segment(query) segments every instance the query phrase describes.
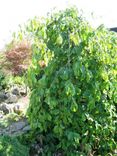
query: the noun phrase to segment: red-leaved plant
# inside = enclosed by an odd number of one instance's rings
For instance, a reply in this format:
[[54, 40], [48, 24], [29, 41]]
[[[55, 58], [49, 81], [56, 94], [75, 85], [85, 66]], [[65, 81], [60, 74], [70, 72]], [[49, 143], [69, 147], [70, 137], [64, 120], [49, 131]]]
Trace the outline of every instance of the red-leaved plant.
[[8, 68], [12, 71], [13, 75], [22, 75], [27, 69], [29, 65], [31, 57], [31, 46], [29, 42], [27, 41], [23, 41], [20, 43], [15, 44], [13, 48], [10, 50], [6, 52], [6, 62], [10, 63], [9, 64]]

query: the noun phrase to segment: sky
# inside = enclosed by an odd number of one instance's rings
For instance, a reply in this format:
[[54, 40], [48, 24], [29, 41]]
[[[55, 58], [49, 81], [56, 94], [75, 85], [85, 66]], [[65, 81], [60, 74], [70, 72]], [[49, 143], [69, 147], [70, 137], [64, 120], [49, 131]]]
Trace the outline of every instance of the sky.
[[117, 27], [117, 8], [116, 10], [117, 4], [117, 0], [1, 0], [0, 3], [0, 49], [2, 49], [7, 42], [11, 39], [11, 36], [12, 32], [17, 31], [19, 23], [20, 24], [22, 24], [26, 22], [29, 18], [33, 18], [35, 16], [44, 16], [49, 12], [55, 7], [59, 10], [60, 9], [64, 9], [69, 6], [76, 5], [79, 10], [82, 10], [83, 15], [90, 23], [93, 27], [96, 27], [100, 25], [100, 24], [104, 24], [107, 28], [113, 27]]

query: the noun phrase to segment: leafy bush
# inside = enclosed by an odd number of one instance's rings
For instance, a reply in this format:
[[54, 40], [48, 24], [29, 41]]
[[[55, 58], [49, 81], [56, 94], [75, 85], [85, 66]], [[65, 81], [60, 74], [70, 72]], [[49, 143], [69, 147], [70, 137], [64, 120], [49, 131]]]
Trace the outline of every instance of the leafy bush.
[[6, 62], [8, 63], [7, 67], [11, 70], [14, 75], [22, 75], [27, 69], [30, 63], [31, 55], [31, 47], [29, 43], [30, 42], [24, 41], [20, 41], [20, 43], [17, 43], [13, 44], [12, 48], [5, 53], [6, 55]]
[[29, 149], [25, 146], [20, 144], [16, 138], [8, 136], [1, 136], [0, 139], [0, 155], [3, 156], [29, 156]]
[[7, 86], [6, 77], [5, 79], [5, 75], [1, 70], [0, 72], [0, 90], [5, 88]]
[[102, 26], [98, 27], [96, 30], [92, 29], [88, 23], [80, 16], [78, 16], [77, 10], [73, 8], [57, 13], [56, 13], [41, 21], [39, 25], [33, 26], [37, 29], [32, 30], [35, 37], [35, 42], [33, 46], [33, 52], [32, 65], [28, 72], [28, 79], [29, 85], [32, 91], [30, 101], [30, 105], [28, 111], [29, 120], [33, 130], [37, 131], [42, 135], [46, 137], [45, 142], [49, 144], [47, 154], [53, 150], [62, 150], [64, 155], [70, 156], [83, 155], [112, 155], [116, 147], [117, 113], [116, 115], [117, 93], [117, 36], [113, 33], [108, 31]]

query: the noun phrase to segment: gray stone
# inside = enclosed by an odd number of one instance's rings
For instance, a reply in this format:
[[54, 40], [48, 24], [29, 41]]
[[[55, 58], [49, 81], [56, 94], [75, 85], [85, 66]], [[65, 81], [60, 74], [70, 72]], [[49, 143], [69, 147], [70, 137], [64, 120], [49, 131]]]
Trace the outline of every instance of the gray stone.
[[4, 112], [5, 114], [12, 113], [12, 111], [13, 111], [11, 106], [5, 103], [2, 103], [0, 106], [0, 110]]
[[0, 103], [5, 101], [7, 98], [6, 94], [4, 92], [0, 92]]
[[19, 96], [20, 96], [19, 88], [17, 87], [15, 88], [13, 88], [11, 92], [12, 92], [12, 94]]
[[[9, 94], [9, 96], [7, 100], [7, 103], [17, 103], [18, 101], [18, 97], [16, 96], [17, 95]], [[7, 95], [8, 95], [8, 94], [7, 93]]]
[[26, 86], [22, 86], [19, 91], [22, 96], [27, 95], [27, 87]]
[[30, 130], [30, 127], [27, 121], [27, 119], [23, 118], [25, 119], [15, 122], [12, 123], [12, 124], [5, 128], [0, 127], [0, 135], [3, 135], [16, 136], [23, 134]]
[[21, 130], [11, 133], [11, 136], [22, 136], [20, 135], [24, 134], [22, 130]]
[[13, 124], [12, 129], [12, 131], [18, 131], [22, 129], [26, 126], [26, 123], [22, 121], [20, 121], [18, 122]]
[[28, 125], [22, 129], [24, 130], [22, 131], [30, 131], [31, 127], [30, 129], [30, 125]]
[[3, 118], [4, 115], [3, 111], [0, 111], [0, 119]]
[[18, 103], [14, 105], [13, 110], [15, 113], [20, 114], [22, 112], [21, 105], [22, 104]]
[[6, 92], [6, 95], [7, 99], [12, 95], [8, 92]]

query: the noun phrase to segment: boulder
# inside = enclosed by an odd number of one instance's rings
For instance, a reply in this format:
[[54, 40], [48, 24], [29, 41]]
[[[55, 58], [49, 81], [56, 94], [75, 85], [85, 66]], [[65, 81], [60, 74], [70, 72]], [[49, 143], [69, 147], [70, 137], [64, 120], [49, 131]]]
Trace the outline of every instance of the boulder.
[[28, 132], [26, 131], [30, 131], [31, 127], [30, 129], [30, 125], [28, 125], [24, 127], [23, 130], [23, 131]]
[[18, 97], [16, 95], [8, 93], [8, 95], [7, 93], [8, 98], [6, 102], [9, 103], [17, 103], [18, 101]]
[[13, 108], [13, 111], [17, 114], [21, 114], [23, 110], [22, 109], [22, 104], [20, 103], [16, 103]]
[[20, 95], [25, 96], [27, 95], [27, 87], [26, 86], [22, 86], [19, 91], [20, 93]]
[[20, 96], [20, 92], [18, 87], [14, 87], [16, 88], [13, 88], [11, 92], [12, 92], [13, 96], [14, 95]]
[[24, 128], [27, 124], [27, 123], [23, 121], [18, 121], [20, 122], [17, 122], [10, 126], [10, 127], [12, 130], [12, 132], [18, 131]]
[[9, 98], [11, 94], [7, 91], [5, 94], [6, 94], [7, 100]]
[[5, 103], [2, 103], [0, 106], [0, 111], [3, 111], [5, 113], [3, 114], [8, 114], [13, 112], [12, 106], [9, 105]]
[[3, 111], [0, 110], [0, 119], [3, 118], [4, 114]]
[[30, 127], [27, 121], [27, 119], [24, 119], [16, 122], [14, 122], [7, 127], [3, 128], [0, 127], [0, 135], [3, 135], [16, 136], [23, 134], [30, 130]]
[[3, 92], [0, 92], [0, 103], [5, 101], [7, 99], [7, 95]]

